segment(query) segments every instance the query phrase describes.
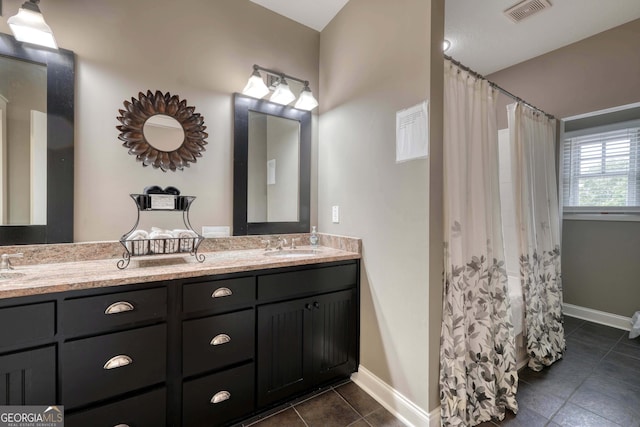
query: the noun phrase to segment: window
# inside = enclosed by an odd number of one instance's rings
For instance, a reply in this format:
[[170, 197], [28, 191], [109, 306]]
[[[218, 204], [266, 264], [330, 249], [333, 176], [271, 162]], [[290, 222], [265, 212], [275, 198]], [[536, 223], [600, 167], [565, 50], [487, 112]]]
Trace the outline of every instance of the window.
[[640, 212], [640, 155], [639, 151], [640, 135], [640, 123], [621, 124], [566, 133], [563, 148], [563, 200], [566, 212]]

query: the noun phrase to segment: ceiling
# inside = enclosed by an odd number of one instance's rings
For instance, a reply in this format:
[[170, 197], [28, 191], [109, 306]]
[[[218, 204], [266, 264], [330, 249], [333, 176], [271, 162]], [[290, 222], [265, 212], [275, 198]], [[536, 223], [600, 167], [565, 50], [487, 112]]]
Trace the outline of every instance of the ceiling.
[[[445, 0], [445, 37], [453, 44], [446, 53], [482, 74], [488, 74], [551, 51], [633, 20], [640, 18], [640, 0], [550, 0], [552, 6], [516, 24], [503, 15], [503, 11], [516, 4], [519, 0]], [[349, 0], [250, 0], [275, 12], [316, 30], [321, 31]]]
[[284, 16], [318, 31], [322, 31], [327, 24], [328, 24], [349, 0], [249, 0]]
[[482, 74], [488, 74], [562, 47], [633, 20], [640, 18], [640, 0], [617, 0], [613, 1], [593, 0], [550, 0], [551, 7], [516, 23], [504, 16], [503, 11], [518, 3], [518, 0], [445, 0], [445, 38], [452, 43], [451, 47], [446, 53]]

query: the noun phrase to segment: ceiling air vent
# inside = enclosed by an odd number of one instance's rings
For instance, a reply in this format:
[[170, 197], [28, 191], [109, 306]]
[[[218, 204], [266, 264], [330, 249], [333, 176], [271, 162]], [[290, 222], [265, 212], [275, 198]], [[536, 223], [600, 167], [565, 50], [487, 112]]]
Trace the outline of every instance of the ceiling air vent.
[[525, 0], [517, 4], [504, 11], [504, 13], [508, 18], [517, 23], [528, 17], [552, 6], [548, 0]]

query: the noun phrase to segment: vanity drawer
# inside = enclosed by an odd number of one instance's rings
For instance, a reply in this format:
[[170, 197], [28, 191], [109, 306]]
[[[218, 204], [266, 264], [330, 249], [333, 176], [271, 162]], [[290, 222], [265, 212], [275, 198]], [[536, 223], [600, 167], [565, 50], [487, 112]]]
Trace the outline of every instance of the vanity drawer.
[[255, 335], [254, 310], [250, 309], [234, 313], [215, 316], [202, 319], [186, 321], [183, 324], [183, 374], [188, 376], [209, 370], [217, 369], [232, 364], [254, 358], [254, 339]]
[[62, 370], [62, 404], [68, 407], [74, 407], [165, 381], [166, 369], [166, 325], [158, 325], [124, 332], [115, 333], [92, 338], [63, 343], [61, 360]]
[[157, 427], [166, 425], [166, 392], [164, 388], [110, 404], [105, 405], [89, 410], [66, 416], [65, 419], [65, 426], [70, 427], [112, 427], [116, 426], [145, 427]]
[[0, 309], [0, 326], [0, 348], [13, 348], [22, 344], [28, 344], [33, 342], [51, 338], [55, 335], [55, 301], [35, 304], [11, 307], [4, 308]]
[[198, 379], [186, 382], [183, 386], [183, 426], [218, 426], [237, 418], [250, 414], [254, 409], [254, 364], [249, 364]]
[[255, 277], [244, 277], [231, 279], [217, 280], [186, 284], [183, 289], [183, 306], [184, 312], [194, 312], [206, 310], [214, 312], [221, 312], [252, 305], [255, 300]]
[[286, 299], [350, 288], [357, 286], [357, 264], [351, 264], [319, 268], [282, 273], [278, 273], [258, 276], [258, 298], [260, 302]]
[[152, 320], [163, 319], [167, 310], [167, 298], [166, 287], [136, 291], [124, 292], [65, 300], [62, 304], [62, 327], [66, 337], [72, 337], [103, 332], [116, 328]]

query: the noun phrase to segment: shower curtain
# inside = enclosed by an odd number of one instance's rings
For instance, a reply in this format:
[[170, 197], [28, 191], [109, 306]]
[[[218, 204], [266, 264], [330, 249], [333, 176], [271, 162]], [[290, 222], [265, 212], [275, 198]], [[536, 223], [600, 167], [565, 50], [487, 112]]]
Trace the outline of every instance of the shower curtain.
[[516, 207], [516, 220], [519, 245], [520, 275], [525, 301], [525, 318], [527, 341], [527, 351], [530, 358], [528, 366], [533, 370], [538, 371], [562, 358], [565, 347], [564, 331], [562, 321], [562, 293], [560, 259], [560, 223], [556, 177], [555, 122], [519, 103], [508, 105], [508, 113], [512, 172], [514, 180], [514, 200]]
[[496, 108], [496, 92], [485, 79], [476, 79], [447, 60], [445, 64], [444, 117], [444, 211], [445, 243], [445, 278], [440, 356], [441, 421], [443, 426], [472, 426], [495, 418], [503, 419], [506, 408], [517, 411], [515, 396], [517, 385], [515, 346], [507, 284], [500, 213]]

